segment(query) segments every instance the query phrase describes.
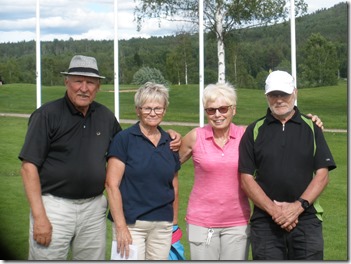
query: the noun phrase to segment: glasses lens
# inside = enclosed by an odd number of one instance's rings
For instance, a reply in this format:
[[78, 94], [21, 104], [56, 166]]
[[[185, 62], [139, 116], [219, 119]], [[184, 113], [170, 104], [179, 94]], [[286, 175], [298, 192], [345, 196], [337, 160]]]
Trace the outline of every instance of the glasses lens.
[[164, 108], [152, 108], [148, 107], [146, 108], [140, 107], [141, 110], [143, 114], [150, 114], [153, 110], [155, 113], [155, 114], [159, 115], [163, 113], [164, 112]]
[[218, 108], [219, 112], [223, 114], [228, 112], [228, 110], [230, 106], [222, 106]]
[[215, 114], [217, 110], [222, 114], [223, 114], [227, 113], [229, 108], [231, 105], [229, 106], [222, 106], [218, 108], [207, 108], [204, 110], [208, 113], [206, 114], [213, 115]]
[[289, 94], [282, 92], [270, 92], [269, 94], [268, 92], [268, 97], [272, 98], [276, 98], [280, 97], [285, 99], [286, 98], [292, 95], [290, 94]]
[[208, 113], [206, 114], [212, 115], [216, 113], [216, 108], [208, 108], [204, 110]]
[[164, 112], [164, 108], [155, 108], [153, 109], [156, 114], [158, 114], [158, 115], [163, 113]]

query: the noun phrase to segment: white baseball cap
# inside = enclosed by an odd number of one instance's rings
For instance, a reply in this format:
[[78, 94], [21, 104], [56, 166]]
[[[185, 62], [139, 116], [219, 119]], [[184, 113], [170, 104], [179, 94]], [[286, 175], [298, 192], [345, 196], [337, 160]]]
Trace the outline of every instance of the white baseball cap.
[[295, 88], [294, 79], [290, 74], [284, 71], [280, 71], [278, 70], [270, 73], [267, 78], [265, 83], [265, 94], [267, 94], [273, 91], [280, 91], [288, 94], [292, 94]]

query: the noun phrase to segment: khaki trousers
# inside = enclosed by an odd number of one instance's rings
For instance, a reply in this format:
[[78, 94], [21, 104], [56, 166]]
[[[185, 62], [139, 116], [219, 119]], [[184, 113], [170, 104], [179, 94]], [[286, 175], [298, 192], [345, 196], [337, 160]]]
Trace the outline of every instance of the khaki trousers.
[[190, 247], [191, 260], [247, 260], [248, 258], [249, 245], [250, 227], [249, 225], [238, 226], [234, 227], [216, 228], [210, 228], [187, 224], [187, 235]]
[[[133, 244], [137, 246], [138, 254], [138, 260], [168, 260], [168, 258], [171, 246], [172, 232], [172, 222], [162, 221], [145, 221], [137, 220], [135, 224], [127, 225], [133, 240]], [[116, 240], [116, 229], [114, 223], [112, 226], [112, 236], [113, 240]]]
[[62, 198], [49, 195], [43, 195], [42, 197], [46, 212], [53, 229], [52, 240], [48, 247], [40, 246], [33, 238], [33, 218], [31, 213], [30, 216], [29, 249], [29, 260], [66, 260], [71, 246], [73, 260], [105, 260], [106, 238], [106, 219], [107, 201], [104, 195], [97, 196], [92, 198], [75, 200]]

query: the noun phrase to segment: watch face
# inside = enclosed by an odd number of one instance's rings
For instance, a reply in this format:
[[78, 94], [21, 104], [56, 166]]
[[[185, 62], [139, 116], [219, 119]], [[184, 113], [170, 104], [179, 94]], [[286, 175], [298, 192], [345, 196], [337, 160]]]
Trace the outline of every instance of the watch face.
[[308, 201], [301, 198], [297, 199], [301, 202], [301, 207], [302, 205], [303, 209], [307, 209], [310, 205]]
[[303, 208], [306, 209], [309, 207], [309, 203], [306, 201], [305, 200], [302, 204]]

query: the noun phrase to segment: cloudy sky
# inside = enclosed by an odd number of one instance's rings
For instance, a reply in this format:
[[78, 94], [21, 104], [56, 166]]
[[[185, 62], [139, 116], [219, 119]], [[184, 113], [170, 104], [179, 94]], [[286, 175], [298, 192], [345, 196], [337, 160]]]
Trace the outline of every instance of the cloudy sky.
[[[106, 40], [113, 39], [114, 23], [113, 15], [114, 7], [114, 0], [40, 0], [40, 10], [41, 40], [46, 41], [50, 41], [54, 39], [62, 40], [66, 40], [71, 37], [76, 40], [81, 39], [85, 39]], [[9, 42], [27, 41], [35, 39], [36, 35], [35, 29], [36, 21], [36, 0], [0, 0], [0, 43]], [[135, 1], [131, 0], [118, 0], [118, 39], [129, 39], [133, 37], [144, 37], [170, 35], [183, 28], [178, 24], [167, 21], [162, 21], [160, 29], [156, 20], [149, 20], [143, 24], [142, 30], [138, 33], [133, 12], [135, 5]], [[308, 4], [308, 12], [310, 13], [322, 8], [328, 8], [346, 0], [305, 0]]]

